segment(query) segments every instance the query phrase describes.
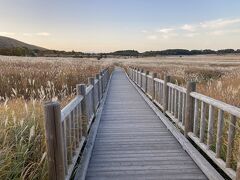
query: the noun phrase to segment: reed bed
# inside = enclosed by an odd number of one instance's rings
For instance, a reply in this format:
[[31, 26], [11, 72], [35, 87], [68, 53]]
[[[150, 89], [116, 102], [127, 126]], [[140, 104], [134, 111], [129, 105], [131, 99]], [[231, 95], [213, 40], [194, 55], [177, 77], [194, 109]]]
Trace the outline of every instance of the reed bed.
[[[0, 179], [47, 179], [47, 172], [46, 149], [44, 127], [43, 112], [42, 105], [43, 101], [56, 100], [60, 101], [62, 108], [75, 96], [75, 85], [81, 83], [87, 83], [87, 78], [95, 76], [103, 68], [110, 65], [117, 65], [125, 67], [132, 66], [158, 73], [158, 77], [162, 78], [164, 74], [168, 74], [172, 76], [172, 81], [184, 87], [188, 80], [193, 80], [198, 82], [197, 91], [203, 94], [236, 106], [240, 107], [240, 56], [200, 56], [178, 57], [138, 58], [134, 58], [128, 59], [124, 58], [114, 59], [104, 59], [100, 61], [93, 59], [57, 58], [44, 58], [12, 57], [0, 56], [0, 157]], [[237, 132], [235, 136], [236, 145], [234, 148], [234, 155], [231, 167], [236, 168], [236, 155], [240, 140], [239, 121], [238, 119]], [[226, 153], [227, 128], [229, 124], [227, 120], [225, 124], [224, 145], [222, 152], [222, 158]]]
[[102, 69], [108, 65], [107, 63], [97, 61], [93, 59], [51, 58], [25, 58], [0, 56], [0, 142], [0, 179], [48, 179], [47, 171], [46, 150], [44, 126], [43, 112], [42, 105], [43, 101], [56, 100], [60, 101], [62, 108], [76, 95], [75, 88], [76, 84], [87, 83], [87, 77], [94, 77]]
[[[202, 56], [174, 57], [161, 57], [141, 59], [129, 59], [119, 60], [118, 63], [126, 67], [130, 66], [142, 69], [146, 72], [147, 71], [158, 73], [159, 78], [163, 79], [165, 73], [171, 76], [171, 81], [174, 83], [184, 87], [187, 81], [193, 81], [197, 82], [197, 92], [213, 98], [235, 106], [240, 107], [240, 56], [231, 55], [229, 56]], [[240, 143], [240, 120], [238, 117], [236, 125], [236, 132], [234, 140], [234, 146], [233, 155], [231, 163], [231, 168], [236, 169], [239, 151]], [[225, 160], [226, 159], [228, 139], [228, 130], [230, 123], [230, 116], [226, 113], [224, 117], [223, 146], [221, 150], [221, 158]], [[217, 112], [215, 109], [214, 118], [214, 135], [215, 139], [210, 149], [215, 150], [217, 122]], [[207, 139], [207, 130], [208, 122], [207, 121], [205, 135], [205, 144]], [[208, 113], [205, 118], [208, 121]]]

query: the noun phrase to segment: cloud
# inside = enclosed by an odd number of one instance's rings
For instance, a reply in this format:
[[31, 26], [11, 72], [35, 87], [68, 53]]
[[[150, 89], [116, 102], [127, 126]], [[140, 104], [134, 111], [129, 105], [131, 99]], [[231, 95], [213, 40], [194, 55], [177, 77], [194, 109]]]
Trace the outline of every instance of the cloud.
[[144, 33], [148, 33], [148, 31], [147, 30], [143, 30], [140, 32]]
[[179, 25], [177, 26], [171, 25], [175, 28], [164, 27], [158, 30], [146, 31], [141, 31], [150, 35], [146, 37], [151, 40], [164, 39], [176, 38], [180, 37], [197, 38], [207, 38], [213, 36], [227, 36], [235, 34], [236, 35], [240, 33], [240, 18], [231, 18], [227, 19], [218, 19], [193, 23]]
[[159, 30], [156, 32], [165, 33], [169, 33], [173, 31], [175, 29], [171, 28], [164, 28]]
[[0, 35], [5, 36], [12, 36], [16, 34], [17, 33], [11, 32], [0, 32]]
[[229, 34], [239, 34], [240, 33], [240, 29], [233, 29], [231, 30], [217, 30], [208, 32], [209, 35], [219, 36]]
[[208, 21], [200, 23], [200, 26], [203, 28], [208, 28], [212, 29], [216, 28], [225, 27], [236, 24], [240, 24], [240, 19], [238, 18], [236, 19], [219, 19], [211, 21]]
[[155, 35], [151, 35], [147, 36], [147, 39], [154, 40], [158, 39], [157, 38], [157, 36]]
[[196, 29], [197, 28], [193, 25], [186, 24], [181, 27], [182, 30], [191, 31], [195, 31]]
[[41, 33], [36, 33], [36, 35], [41, 36], [50, 36], [50, 33], [46, 32], [39, 32]]

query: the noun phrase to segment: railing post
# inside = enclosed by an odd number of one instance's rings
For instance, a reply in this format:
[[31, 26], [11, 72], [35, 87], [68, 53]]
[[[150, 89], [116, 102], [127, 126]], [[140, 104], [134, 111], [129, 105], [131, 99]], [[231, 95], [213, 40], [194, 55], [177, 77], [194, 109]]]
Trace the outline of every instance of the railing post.
[[165, 75], [164, 77], [163, 92], [163, 111], [165, 115], [166, 113], [166, 112], [168, 108], [168, 88], [167, 84], [170, 80], [170, 76]]
[[134, 68], [132, 68], [132, 81], [134, 81]]
[[135, 69], [131, 68], [131, 77], [132, 81], [134, 77], [134, 70]]
[[145, 93], [147, 93], [148, 87], [147, 89], [148, 85], [148, 77], [147, 76], [149, 75], [149, 71], [146, 71], [145, 76], [146, 74], [145, 83]]
[[136, 84], [139, 85], [138, 83], [139, 81], [139, 77], [141, 80], [141, 76], [138, 75], [139, 71], [138, 67], [136, 70], [137, 71], [136, 74]]
[[48, 173], [49, 179], [54, 180], [64, 180], [65, 178], [65, 172], [64, 157], [63, 136], [62, 126], [61, 119], [61, 113], [60, 104], [57, 102], [49, 102], [44, 104], [45, 123], [46, 135], [47, 148], [48, 160]]
[[188, 137], [188, 133], [193, 131], [193, 125], [194, 109], [194, 100], [190, 95], [190, 93], [196, 91], [196, 83], [194, 82], [189, 82], [187, 83], [186, 100], [185, 117], [185, 129], [184, 133], [185, 137]]
[[135, 70], [134, 77], [135, 75], [134, 80], [137, 85], [137, 74], [138, 76], [137, 68], [135, 68]]
[[103, 85], [104, 87], [103, 80], [103, 72], [101, 70], [100, 73], [101, 79], [100, 77], [101, 85], [101, 96], [102, 98], [104, 92], [104, 88]]
[[153, 87], [153, 91], [152, 100], [155, 100], [156, 96], [156, 88], [154, 78], [158, 77], [157, 76], [157, 73], [153, 73], [152, 77], [153, 79], [152, 78]]
[[142, 76], [143, 77], [142, 73], [145, 71], [142, 69], [140, 71], [140, 81], [139, 85], [141, 89], [142, 87], [143, 83], [142, 85], [142, 78], [143, 80]]
[[82, 134], [85, 138], [87, 136], [88, 130], [88, 118], [89, 120], [87, 108], [86, 93], [86, 86], [85, 84], [81, 84], [76, 86], [78, 86], [77, 96], [78, 95], [82, 95], [83, 97], [82, 104], [81, 102], [82, 118]]
[[[78, 115], [79, 117], [78, 116], [79, 120], [79, 138], [82, 139], [83, 133], [82, 134], [83, 130], [83, 126], [82, 117], [81, 118], [82, 114], [82, 107], [80, 106], [82, 106], [80, 103]], [[77, 96], [80, 96], [81, 95], [81, 91], [80, 84], [77, 84], [76, 87]]]
[[95, 95], [95, 86], [94, 88], [95, 82], [95, 78], [92, 77], [88, 79], [89, 85], [90, 83], [93, 87], [92, 92], [92, 102], [93, 106], [94, 116], [96, 115], [97, 107], [96, 109]]
[[128, 69], [128, 75], [131, 80], [132, 80], [132, 68], [130, 67], [128, 67], [127, 71]]
[[132, 81], [134, 77], [134, 70], [135, 69], [131, 68], [131, 77]]
[[100, 75], [98, 74], [97, 73], [96, 78], [98, 81], [98, 101], [100, 104], [101, 98], [101, 88]]

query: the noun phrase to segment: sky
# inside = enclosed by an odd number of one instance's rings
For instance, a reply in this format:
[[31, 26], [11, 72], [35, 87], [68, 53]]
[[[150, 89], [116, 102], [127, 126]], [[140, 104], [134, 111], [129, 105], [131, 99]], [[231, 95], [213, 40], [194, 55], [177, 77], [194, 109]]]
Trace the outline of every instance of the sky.
[[22, 41], [47, 48], [61, 50], [91, 52], [109, 52], [126, 49], [134, 49], [139, 51], [160, 50], [177, 48], [194, 49], [222, 49], [227, 48], [240, 49], [240, 0], [0, 0], [0, 35], [15, 38]]

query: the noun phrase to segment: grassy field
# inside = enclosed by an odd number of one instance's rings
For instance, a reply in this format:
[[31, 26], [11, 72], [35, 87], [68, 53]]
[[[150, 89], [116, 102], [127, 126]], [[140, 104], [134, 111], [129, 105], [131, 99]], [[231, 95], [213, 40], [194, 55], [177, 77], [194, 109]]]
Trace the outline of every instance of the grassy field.
[[[142, 69], [146, 71], [154, 72], [158, 73], [159, 78], [163, 79], [164, 74], [167, 74], [171, 76], [171, 80], [172, 82], [181, 86], [186, 86], [186, 81], [193, 81], [197, 82], [197, 92], [198, 92], [216, 99], [238, 107], [240, 107], [240, 56], [235, 55], [219, 56], [206, 55], [204, 56], [187, 56], [181, 57], [177, 56], [167, 57], [143, 58], [129, 59], [119, 59], [118, 63], [124, 66], [131, 66]], [[239, 152], [240, 142], [240, 119], [238, 118], [237, 120], [235, 137], [234, 144], [233, 156], [231, 165], [234, 170], [236, 167]], [[224, 116], [224, 125], [223, 142], [223, 146], [221, 150], [221, 155], [222, 159], [226, 159], [227, 148], [228, 142], [228, 131], [230, 120], [230, 116], [226, 113]], [[215, 141], [216, 143], [217, 114], [217, 110], [215, 108], [214, 133]], [[211, 148], [214, 151], [216, 147], [214, 143]], [[207, 137], [205, 135], [204, 140], [206, 144]], [[207, 113], [206, 118], [207, 122], [208, 115]], [[207, 126], [205, 134], [207, 135]]]
[[46, 157], [46, 152], [45, 137], [43, 122], [43, 112], [42, 105], [43, 101], [53, 100], [57, 100], [61, 102], [62, 107], [68, 103], [75, 95], [75, 88], [76, 84], [87, 83], [87, 78], [95, 76], [103, 68], [107, 66], [105, 62], [100, 62], [94, 59], [39, 58], [26, 58], [8, 57], [0, 56], [0, 133], [0, 179], [47, 179], [46, 168], [47, 168]]
[[189, 80], [193, 80], [198, 82], [197, 91], [214, 98], [240, 107], [240, 56], [228, 55], [230, 56], [202, 56], [176, 57], [139, 58], [123, 59], [125, 58], [111, 59], [102, 59], [100, 62], [95, 59], [55, 58], [42, 58], [10, 57], [0, 56], [0, 153], [0, 179], [46, 179], [47, 176], [46, 171], [47, 166], [46, 159], [46, 149], [44, 133], [42, 102], [49, 100], [56, 100], [60, 101], [62, 107], [68, 103], [75, 95], [75, 85], [81, 83], [87, 83], [87, 77], [93, 77], [103, 68], [112, 64], [126, 66], [133, 66], [145, 69], [153, 72], [157, 72], [159, 77], [166, 73], [172, 76], [172, 81], [183, 86]]
[[185, 56], [181, 57], [177, 56], [164, 57], [144, 58], [125, 59], [113, 60], [116, 62], [125, 66], [132, 66], [153, 72], [156, 72], [160, 78], [163, 78], [163, 74], [167, 74], [172, 76], [172, 81], [180, 85], [184, 86], [188, 80], [197, 81], [197, 91], [204, 94], [233, 105], [240, 106], [240, 56], [234, 55], [227, 55], [223, 56], [209, 55], [208, 56], [204, 55], [205, 56]]

